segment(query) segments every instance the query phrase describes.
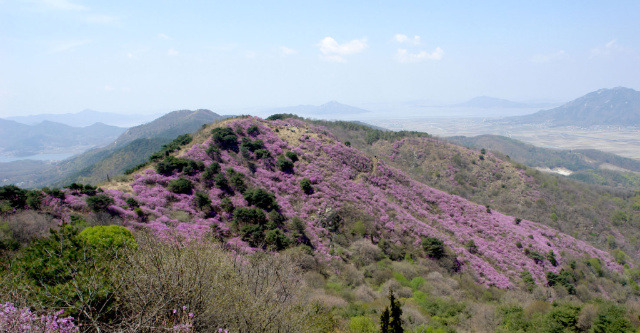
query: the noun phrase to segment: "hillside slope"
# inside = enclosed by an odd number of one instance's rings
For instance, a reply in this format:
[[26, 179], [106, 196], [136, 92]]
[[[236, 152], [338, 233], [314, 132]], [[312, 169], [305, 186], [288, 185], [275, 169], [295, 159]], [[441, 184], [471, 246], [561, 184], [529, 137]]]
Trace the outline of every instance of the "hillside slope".
[[593, 184], [630, 189], [640, 189], [640, 161], [593, 149], [562, 150], [537, 147], [514, 139], [495, 135], [482, 135], [474, 137], [449, 137], [445, 140], [470, 148], [490, 150], [508, 156], [514, 161], [533, 167], [543, 168], [549, 171], [557, 169], [571, 172], [569, 178]]
[[[521, 271], [529, 271], [540, 285], [546, 283], [545, 272], [556, 272], [572, 258], [593, 257], [615, 272], [622, 270], [611, 255], [572, 237], [532, 221], [520, 220], [417, 182], [378, 158], [370, 158], [357, 150], [343, 144], [325, 129], [292, 119], [268, 122], [257, 118], [226, 121], [213, 140], [208, 130], [199, 132], [191, 143], [177, 155], [194, 161], [188, 172], [184, 163], [169, 159], [159, 168], [142, 170], [134, 175], [134, 182], [107, 185], [107, 194], [115, 200], [110, 209], [122, 217], [128, 226], [153, 229], [156, 234], [167, 236], [177, 233], [189, 237], [204, 237], [212, 232], [230, 247], [241, 252], [253, 252], [256, 247], [285, 245], [287, 239], [310, 246], [316, 254], [325, 260], [339, 257], [350, 244], [349, 237], [367, 237], [393, 258], [423, 256], [420, 244], [427, 237], [441, 238], [453, 254], [453, 269], [470, 272], [478, 283], [508, 288], [520, 283]], [[82, 196], [68, 195], [62, 205], [68, 209], [85, 209]], [[305, 178], [312, 189], [306, 191], [300, 186]], [[544, 258], [552, 252], [557, 263]], [[136, 207], [127, 202], [129, 198], [134, 198]], [[181, 187], [189, 182], [193, 187]], [[517, 177], [528, 178], [520, 172]]]
[[553, 126], [590, 126], [605, 125], [636, 126], [640, 125], [640, 92], [634, 90], [629, 88], [619, 87], [610, 89], [601, 89], [586, 95], [553, 109], [540, 111], [531, 115], [507, 118], [509, 120], [521, 123], [546, 123]]
[[158, 138], [173, 139], [179, 135], [196, 131], [203, 125], [225, 118], [225, 117], [206, 109], [199, 109], [194, 111], [188, 110], [184, 110], [174, 111], [164, 115], [150, 122], [137, 126], [131, 128], [126, 131], [111, 144], [108, 148], [119, 147], [123, 146], [137, 139], [145, 139]]
[[586, 169], [596, 169], [604, 164], [607, 164], [628, 171], [640, 172], [640, 161], [593, 149], [587, 150], [563, 150], [538, 147], [513, 139], [497, 135], [479, 135], [481, 136], [469, 137], [460, 136], [448, 137], [445, 140], [456, 144], [475, 149], [485, 148], [489, 150], [497, 151], [509, 156], [516, 161], [532, 166], [553, 168], [558, 167], [563, 167], [573, 171], [578, 171]]
[[640, 260], [640, 195], [632, 190], [593, 186], [555, 175], [543, 173], [519, 163], [515, 163], [489, 152], [484, 155], [478, 150], [473, 150], [428, 137], [424, 133], [412, 132], [386, 132], [347, 122], [336, 122], [314, 121], [326, 127], [341, 140], [404, 171], [414, 179], [446, 192], [455, 194], [482, 205], [486, 205], [510, 215], [539, 222], [579, 238], [597, 246], [614, 252], [622, 258], [629, 256], [636, 260]]

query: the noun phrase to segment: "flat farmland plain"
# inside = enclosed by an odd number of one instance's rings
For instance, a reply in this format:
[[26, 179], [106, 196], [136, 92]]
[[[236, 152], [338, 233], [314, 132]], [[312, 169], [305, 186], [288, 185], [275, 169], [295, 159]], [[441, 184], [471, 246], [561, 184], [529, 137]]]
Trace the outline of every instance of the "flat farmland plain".
[[439, 137], [458, 136], [475, 136], [485, 134], [501, 135], [532, 144], [540, 147], [562, 149], [596, 149], [640, 160], [640, 128], [632, 126], [598, 126], [586, 128], [569, 126], [557, 127], [535, 124], [515, 124], [503, 122], [499, 120], [483, 118], [408, 118], [388, 120], [383, 119], [367, 120], [370, 124], [392, 130], [407, 130], [425, 132]]

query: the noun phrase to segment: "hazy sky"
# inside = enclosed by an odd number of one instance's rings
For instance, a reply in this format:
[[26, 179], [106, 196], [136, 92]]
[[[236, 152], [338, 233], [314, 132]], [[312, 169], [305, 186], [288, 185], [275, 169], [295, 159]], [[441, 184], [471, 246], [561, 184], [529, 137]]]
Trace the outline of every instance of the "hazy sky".
[[44, 0], [22, 1], [0, 0], [0, 117], [21, 114], [78, 112], [86, 108], [107, 112], [134, 113], [166, 112], [178, 109], [208, 108], [223, 112], [227, 108], [260, 107], [323, 103], [332, 100], [355, 105], [373, 102], [393, 102], [424, 99], [440, 102], [455, 102], [481, 95], [487, 95], [519, 101], [537, 100], [566, 101], [600, 88], [622, 86], [640, 89], [640, 1], [306, 1], [112, 1]]

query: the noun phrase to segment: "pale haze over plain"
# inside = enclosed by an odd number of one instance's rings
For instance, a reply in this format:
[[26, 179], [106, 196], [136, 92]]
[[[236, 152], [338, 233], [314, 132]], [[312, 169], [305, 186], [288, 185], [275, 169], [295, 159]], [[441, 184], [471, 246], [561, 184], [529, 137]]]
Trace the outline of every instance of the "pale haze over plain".
[[87, 108], [105, 112], [128, 113], [153, 113], [184, 109], [209, 108], [222, 113], [227, 109], [270, 107], [304, 104], [319, 104], [334, 100], [353, 105], [418, 100], [452, 103], [483, 95], [519, 101], [568, 101], [594, 90], [619, 86], [640, 89], [640, 1], [634, 1], [486, 1], [450, 2], [438, 1], [152, 1], [148, 2], [122, 1], [43, 0], [24, 1], [0, 0], [0, 117], [25, 114], [78, 112]]

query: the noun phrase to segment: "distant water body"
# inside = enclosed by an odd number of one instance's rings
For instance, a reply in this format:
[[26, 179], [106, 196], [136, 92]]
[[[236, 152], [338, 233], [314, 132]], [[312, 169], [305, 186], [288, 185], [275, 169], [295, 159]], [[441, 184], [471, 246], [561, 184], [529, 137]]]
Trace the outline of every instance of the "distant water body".
[[60, 153], [58, 154], [41, 154], [26, 156], [4, 156], [0, 155], [0, 163], [4, 163], [17, 161], [22, 160], [50, 161], [60, 161], [76, 155], [78, 153]]

